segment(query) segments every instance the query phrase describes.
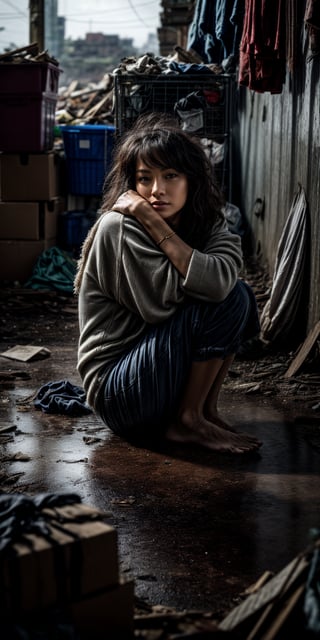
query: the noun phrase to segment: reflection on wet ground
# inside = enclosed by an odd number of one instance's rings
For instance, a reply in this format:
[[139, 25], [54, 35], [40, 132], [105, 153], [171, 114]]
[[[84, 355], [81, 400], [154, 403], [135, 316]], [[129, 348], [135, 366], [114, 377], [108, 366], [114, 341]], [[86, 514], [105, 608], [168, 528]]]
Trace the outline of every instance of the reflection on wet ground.
[[92, 415], [77, 417], [45, 414], [34, 408], [32, 398], [41, 385], [49, 381], [65, 379], [79, 385], [75, 369], [76, 327], [66, 337], [56, 336], [59, 343], [50, 345], [51, 355], [47, 360], [23, 363], [0, 358], [1, 371], [28, 372], [28, 379], [13, 377], [14, 383], [2, 385], [0, 401], [0, 428], [8, 431], [0, 432], [1, 454], [1, 491], [33, 494], [40, 492], [77, 492], [83, 501], [108, 511], [108, 520], [118, 530], [120, 569], [125, 576], [134, 578], [136, 596], [150, 603], [157, 603], [180, 609], [200, 609], [220, 613], [229, 610], [243, 590], [258, 579], [265, 570], [277, 572], [308, 545], [309, 529], [319, 526], [320, 498], [320, 448], [310, 443], [302, 419], [297, 422], [269, 399], [232, 392], [232, 384], [222, 394], [221, 409], [240, 429], [256, 435], [264, 442], [260, 453], [249, 457], [220, 454], [181, 444], [133, 445], [115, 436]]

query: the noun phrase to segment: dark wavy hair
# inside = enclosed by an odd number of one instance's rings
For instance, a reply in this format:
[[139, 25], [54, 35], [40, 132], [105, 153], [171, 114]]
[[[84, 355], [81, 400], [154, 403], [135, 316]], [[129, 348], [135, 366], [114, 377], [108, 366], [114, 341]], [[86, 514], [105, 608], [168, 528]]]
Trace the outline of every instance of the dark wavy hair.
[[225, 201], [215, 179], [213, 168], [199, 140], [183, 131], [176, 120], [170, 114], [150, 113], [139, 117], [132, 128], [123, 135], [115, 144], [111, 169], [106, 176], [103, 188], [103, 195], [99, 219], [91, 229], [83, 245], [73, 290], [78, 294], [86, 261], [102, 215], [107, 215], [120, 195], [130, 189], [136, 190], [136, 167], [138, 158], [150, 167], [171, 168], [187, 176], [188, 186], [188, 196], [180, 216], [178, 232], [182, 239], [196, 249], [202, 249], [208, 234], [217, 218], [223, 217], [222, 210]]
[[201, 249], [205, 242], [207, 234], [215, 221], [221, 215], [221, 209], [225, 203], [221, 192], [217, 184], [212, 166], [198, 138], [193, 137], [182, 130], [176, 120], [167, 114], [151, 113], [138, 118], [133, 127], [123, 135], [115, 147], [112, 167], [105, 180], [103, 191], [102, 212], [110, 210], [121, 193], [130, 189], [136, 190], [136, 167], [138, 158], [150, 167], [165, 168], [171, 168], [186, 175], [188, 183], [188, 195], [186, 203], [182, 209], [178, 231], [180, 236], [194, 248]]

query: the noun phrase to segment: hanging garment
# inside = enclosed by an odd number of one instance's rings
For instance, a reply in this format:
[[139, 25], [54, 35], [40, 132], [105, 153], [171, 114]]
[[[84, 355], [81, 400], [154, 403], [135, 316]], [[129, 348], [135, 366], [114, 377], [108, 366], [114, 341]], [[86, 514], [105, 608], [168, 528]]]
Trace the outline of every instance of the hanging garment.
[[300, 186], [299, 191], [295, 194], [291, 208], [279, 242], [276, 260], [272, 287], [270, 297], [263, 310], [260, 318], [261, 326], [261, 338], [269, 343], [278, 339], [286, 339], [292, 330], [298, 317], [302, 295], [305, 273], [306, 262], [307, 228], [307, 204], [304, 189]]
[[194, 12], [193, 20], [189, 28], [188, 36], [187, 49], [191, 49], [197, 52], [205, 63], [216, 62], [220, 62], [220, 44], [217, 40], [214, 34], [215, 30], [215, 3], [210, 0], [197, 0]]
[[197, 0], [195, 8], [193, 20], [189, 28], [187, 48], [197, 52], [205, 63], [220, 63], [231, 56], [237, 59], [239, 54], [239, 46], [242, 33], [245, 0], [201, 0]]
[[239, 69], [238, 79], [240, 84], [258, 92], [281, 93], [286, 75], [286, 0], [246, 0], [244, 23], [240, 46]]
[[244, 18], [245, 12], [245, 0], [234, 0], [232, 11], [230, 17], [230, 21], [233, 26], [234, 30], [233, 50], [233, 54], [238, 60], [239, 54], [239, 50], [243, 29]]
[[230, 19], [234, 8], [234, 0], [216, 0], [215, 33], [217, 40], [222, 44], [222, 54], [224, 59], [230, 55], [235, 53], [234, 50], [234, 27]]

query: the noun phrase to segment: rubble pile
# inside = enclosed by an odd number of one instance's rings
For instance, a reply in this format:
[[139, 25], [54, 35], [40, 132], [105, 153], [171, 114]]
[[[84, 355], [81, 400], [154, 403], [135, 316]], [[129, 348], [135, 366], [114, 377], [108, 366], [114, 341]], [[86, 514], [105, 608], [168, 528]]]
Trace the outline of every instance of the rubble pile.
[[174, 610], [156, 605], [143, 607], [143, 603], [136, 601], [134, 621], [135, 633], [134, 637], [139, 640], [175, 640], [190, 637], [198, 640], [208, 638], [232, 638], [236, 640], [286, 640], [291, 637], [308, 638], [319, 638], [320, 620], [320, 605], [319, 598], [320, 572], [319, 551], [320, 547], [319, 530], [314, 530], [309, 533], [314, 539], [306, 549], [295, 557], [292, 561], [276, 574], [266, 571], [255, 584], [248, 588], [244, 594], [240, 595], [240, 602], [218, 622], [210, 613], [192, 611], [178, 612]]
[[47, 50], [41, 52], [39, 49], [38, 43], [34, 42], [27, 46], [4, 52], [5, 53], [0, 54], [0, 63], [5, 63], [20, 64], [36, 62], [47, 62], [59, 66], [59, 62], [55, 58], [50, 55]]
[[113, 114], [113, 104], [114, 100], [113, 87], [113, 78], [112, 74], [106, 73], [99, 83], [90, 83], [86, 86], [82, 86], [79, 81], [72, 81], [68, 87], [61, 87], [59, 91], [56, 115], [56, 120], [57, 124], [70, 124], [74, 125], [81, 124], [113, 124], [114, 119]]

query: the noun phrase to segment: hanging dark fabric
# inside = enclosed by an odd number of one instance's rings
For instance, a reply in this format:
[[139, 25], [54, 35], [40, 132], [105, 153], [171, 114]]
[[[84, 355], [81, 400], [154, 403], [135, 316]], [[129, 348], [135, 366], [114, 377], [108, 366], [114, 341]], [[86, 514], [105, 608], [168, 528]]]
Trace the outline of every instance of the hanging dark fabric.
[[259, 92], [269, 92], [273, 94], [281, 93], [286, 75], [286, 0], [277, 0], [277, 2], [270, 2], [270, 0], [246, 0], [244, 23], [240, 46], [239, 69], [239, 84], [246, 86], [250, 89]]

